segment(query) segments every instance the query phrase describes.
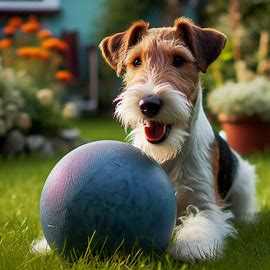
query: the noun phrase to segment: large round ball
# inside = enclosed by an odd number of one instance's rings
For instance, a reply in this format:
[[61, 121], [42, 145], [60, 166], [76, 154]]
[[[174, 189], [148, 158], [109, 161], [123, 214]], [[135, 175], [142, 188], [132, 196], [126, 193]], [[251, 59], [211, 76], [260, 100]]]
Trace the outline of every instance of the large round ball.
[[83, 145], [72, 151], [59, 161], [49, 175], [46, 182], [41, 195], [40, 210], [41, 224], [46, 239], [49, 245], [54, 247], [68, 257], [74, 251], [79, 255], [84, 253], [88, 246], [89, 240], [91, 239], [90, 247], [94, 250], [102, 247], [105, 252], [112, 252], [122, 243], [128, 251], [136, 244], [146, 250], [153, 248], [163, 251], [168, 245], [171, 238], [176, 219], [176, 201], [174, 191], [169, 178], [163, 169], [155, 162], [144, 155], [136, 148], [128, 144], [114, 141], [100, 141]]

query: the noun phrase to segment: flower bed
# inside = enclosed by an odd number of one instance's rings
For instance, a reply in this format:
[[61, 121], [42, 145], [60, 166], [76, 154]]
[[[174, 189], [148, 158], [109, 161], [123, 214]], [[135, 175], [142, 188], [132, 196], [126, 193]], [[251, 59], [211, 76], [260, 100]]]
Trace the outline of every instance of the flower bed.
[[[68, 44], [56, 37], [47, 29], [43, 29], [38, 19], [34, 16], [30, 16], [25, 23], [20, 17], [11, 18], [3, 30], [4, 37], [0, 42], [1, 63], [0, 70], [0, 154], [18, 153], [21, 148], [25, 153], [38, 148], [27, 145], [26, 141], [33, 141], [33, 139], [28, 140], [28, 136], [41, 136], [45, 142], [57, 139], [60, 144], [61, 134], [66, 130], [70, 128], [70, 119], [76, 118], [76, 106], [72, 103], [64, 104], [61, 102], [64, 88], [74, 80], [73, 75], [65, 67], [65, 57], [69, 50]], [[18, 141], [25, 141], [23, 146], [15, 148], [17, 151], [6, 149], [5, 145], [19, 144]], [[72, 139], [77, 140], [77, 135]], [[54, 146], [53, 149], [58, 148]]]

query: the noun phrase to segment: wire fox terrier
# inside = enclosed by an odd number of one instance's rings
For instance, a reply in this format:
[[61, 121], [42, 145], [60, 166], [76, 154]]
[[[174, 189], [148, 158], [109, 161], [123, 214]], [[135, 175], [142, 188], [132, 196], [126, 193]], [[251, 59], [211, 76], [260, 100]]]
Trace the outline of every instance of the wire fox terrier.
[[116, 71], [117, 75], [123, 77], [125, 88], [116, 99], [116, 105], [115, 116], [121, 121], [125, 128], [131, 127], [132, 131], [128, 136], [136, 147], [162, 165], [169, 175], [176, 193], [177, 205], [178, 224], [175, 228], [173, 243], [168, 250], [172, 257], [179, 260], [197, 261], [215, 257], [221, 254], [224, 248], [226, 237], [235, 235], [236, 231], [230, 221], [233, 217], [237, 220], [251, 221], [254, 216], [256, 206], [255, 191], [255, 172], [254, 168], [228, 147], [227, 143], [213, 130], [205, 115], [202, 105], [202, 90], [200, 85], [199, 72], [206, 72], [209, 65], [219, 56], [225, 45], [226, 41], [225, 35], [213, 29], [207, 28], [200, 28], [187, 19], [179, 18], [174, 21], [174, 27], [154, 28], [149, 29], [149, 24], [143, 21], [136, 22], [126, 31], [104, 38], [100, 44], [102, 54], [108, 64]]

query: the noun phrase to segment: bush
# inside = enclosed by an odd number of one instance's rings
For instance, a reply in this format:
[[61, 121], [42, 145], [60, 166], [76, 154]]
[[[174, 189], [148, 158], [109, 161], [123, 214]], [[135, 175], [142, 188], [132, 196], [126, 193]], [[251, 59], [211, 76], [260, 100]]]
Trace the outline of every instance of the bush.
[[240, 118], [254, 116], [258, 117], [263, 120], [270, 121], [270, 85], [269, 80], [263, 77], [258, 76], [253, 79], [249, 81], [235, 83], [233, 82], [229, 82], [211, 92], [208, 97], [208, 105], [214, 114], [222, 114], [231, 119], [235, 120]]
[[67, 118], [75, 117], [74, 105], [68, 104], [69, 110], [61, 103], [61, 95], [67, 83], [73, 80], [72, 74], [68, 70], [63, 70], [65, 55], [68, 51], [70, 46], [60, 39], [53, 37], [50, 31], [42, 28], [37, 18], [31, 15], [25, 23], [20, 17], [11, 18], [8, 22], [7, 26], [3, 29], [4, 38], [0, 41], [1, 59], [0, 82], [0, 135], [5, 136], [11, 129], [18, 129], [27, 134], [43, 134], [49, 136], [56, 134], [62, 129], [68, 126]]

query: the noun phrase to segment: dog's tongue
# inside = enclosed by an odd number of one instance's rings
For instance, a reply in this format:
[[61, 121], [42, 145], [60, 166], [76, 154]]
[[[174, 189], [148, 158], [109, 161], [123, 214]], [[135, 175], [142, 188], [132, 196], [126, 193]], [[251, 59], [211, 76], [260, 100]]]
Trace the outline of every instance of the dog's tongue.
[[165, 132], [165, 125], [161, 123], [154, 121], [147, 121], [147, 122], [144, 128], [145, 134], [148, 140], [151, 141], [159, 141], [163, 136]]

